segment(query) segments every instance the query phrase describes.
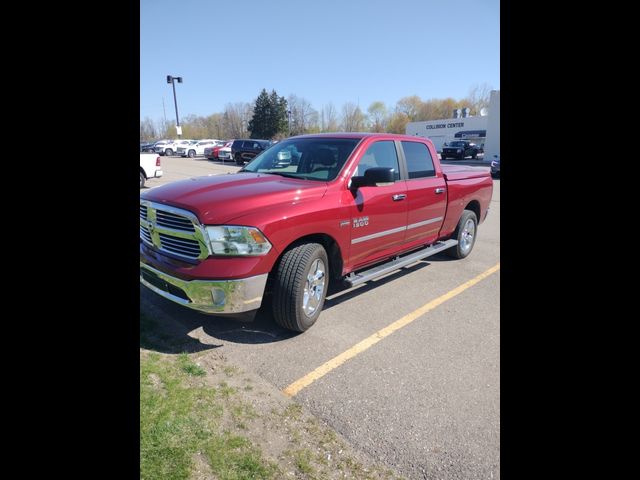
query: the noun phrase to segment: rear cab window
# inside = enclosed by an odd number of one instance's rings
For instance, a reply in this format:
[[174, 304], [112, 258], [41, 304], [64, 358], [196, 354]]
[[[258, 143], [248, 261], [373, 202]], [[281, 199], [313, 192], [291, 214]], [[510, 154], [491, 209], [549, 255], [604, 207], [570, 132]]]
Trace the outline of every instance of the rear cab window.
[[426, 144], [420, 142], [404, 141], [400, 141], [403, 149], [406, 162], [408, 177], [410, 179], [432, 177], [436, 174], [432, 156]]

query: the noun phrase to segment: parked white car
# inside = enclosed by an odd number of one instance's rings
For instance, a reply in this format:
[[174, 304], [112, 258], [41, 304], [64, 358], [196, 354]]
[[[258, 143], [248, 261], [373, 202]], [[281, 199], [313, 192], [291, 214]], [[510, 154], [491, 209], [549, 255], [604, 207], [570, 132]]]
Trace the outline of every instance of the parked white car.
[[161, 140], [154, 145], [154, 149], [155, 153], [162, 155], [172, 156], [176, 151], [176, 140]]
[[234, 140], [230, 140], [229, 142], [225, 143], [223, 147], [221, 147], [218, 151], [218, 159], [223, 161], [223, 162], [227, 160], [233, 160], [232, 156], [231, 155], [231, 144], [232, 146]]
[[150, 178], [157, 178], [162, 177], [163, 173], [161, 165], [161, 159], [159, 155], [155, 153], [140, 153], [140, 188], [143, 188], [146, 180]]
[[193, 158], [196, 156], [204, 156], [204, 149], [208, 147], [212, 147], [219, 144], [215, 142], [221, 142], [220, 140], [212, 139], [204, 139], [188, 145], [182, 146], [177, 146], [177, 154], [186, 157]]

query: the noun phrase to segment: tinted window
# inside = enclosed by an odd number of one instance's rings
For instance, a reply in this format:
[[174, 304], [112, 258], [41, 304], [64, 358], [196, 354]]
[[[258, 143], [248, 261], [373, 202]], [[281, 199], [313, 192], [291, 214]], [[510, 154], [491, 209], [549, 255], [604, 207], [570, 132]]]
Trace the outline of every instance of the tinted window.
[[432, 158], [428, 148], [424, 143], [405, 141], [401, 142], [403, 148], [407, 165], [409, 179], [427, 177], [435, 175], [435, 170]]
[[360, 160], [355, 175], [362, 176], [368, 168], [378, 167], [393, 168], [395, 173], [395, 180], [399, 180], [400, 178], [398, 159], [394, 142], [392, 141], [379, 141], [371, 145]]
[[241, 171], [277, 174], [287, 177], [299, 178], [308, 180], [323, 181], [333, 180], [338, 174], [349, 156], [359, 141], [359, 139], [317, 138], [305, 138], [281, 141], [257, 155], [253, 161], [244, 167]]

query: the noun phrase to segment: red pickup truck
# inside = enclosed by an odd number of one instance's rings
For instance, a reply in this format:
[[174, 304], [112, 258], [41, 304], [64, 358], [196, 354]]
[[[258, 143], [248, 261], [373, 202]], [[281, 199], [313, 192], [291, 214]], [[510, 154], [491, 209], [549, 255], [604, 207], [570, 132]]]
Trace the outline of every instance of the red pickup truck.
[[330, 281], [341, 281], [349, 288], [443, 251], [456, 258], [465, 258], [474, 246], [478, 225], [487, 217], [493, 187], [488, 168], [441, 165], [434, 147], [429, 139], [395, 134], [333, 133], [293, 137], [276, 143], [234, 174], [193, 178], [164, 185], [145, 192], [140, 197], [140, 282], [163, 297], [202, 312], [230, 316], [254, 313], [269, 296], [275, 322], [288, 329], [301, 332], [311, 327], [320, 315]]

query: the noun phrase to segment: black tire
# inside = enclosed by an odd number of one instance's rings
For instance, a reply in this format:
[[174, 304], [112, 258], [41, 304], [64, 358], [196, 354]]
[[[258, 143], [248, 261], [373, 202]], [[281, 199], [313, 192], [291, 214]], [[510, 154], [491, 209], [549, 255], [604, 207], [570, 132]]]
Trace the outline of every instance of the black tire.
[[[309, 243], [300, 245], [285, 252], [276, 266], [273, 287], [272, 309], [275, 321], [281, 326], [292, 331], [303, 332], [309, 329], [316, 321], [322, 311], [329, 283], [329, 263], [326, 251], [321, 244]], [[313, 308], [315, 303], [315, 310], [306, 313], [304, 306], [305, 289], [322, 293], [319, 299], [312, 303], [311, 299], [318, 295], [309, 296], [307, 305], [309, 309]], [[308, 279], [312, 269], [319, 275], [320, 264], [323, 274], [319, 279], [323, 280], [322, 285], [310, 285]]]
[[141, 173], [140, 171], [140, 189], [144, 187], [145, 181], [145, 176], [142, 171]]
[[174, 153], [172, 149], [166, 149], [165, 152], [165, 156], [173, 156], [173, 152]]
[[188, 151], [188, 156], [189, 158], [193, 158], [197, 155], [196, 154], [195, 150], [192, 150], [192, 149]]
[[244, 162], [241, 157], [239, 153], [238, 152], [235, 156], [235, 161], [236, 165], [243, 166], [244, 164]]
[[[453, 258], [461, 259], [467, 257], [471, 252], [475, 243], [477, 235], [477, 226], [478, 222], [475, 212], [468, 210], [464, 210], [461, 216], [452, 238], [458, 240], [458, 244], [445, 251], [446, 253]], [[472, 232], [469, 232], [469, 228], [467, 224], [470, 220], [473, 224]], [[471, 233], [470, 245], [469, 242], [469, 233]]]
[[471, 156], [472, 159], [476, 159], [477, 157], [477, 152], [474, 152]]

